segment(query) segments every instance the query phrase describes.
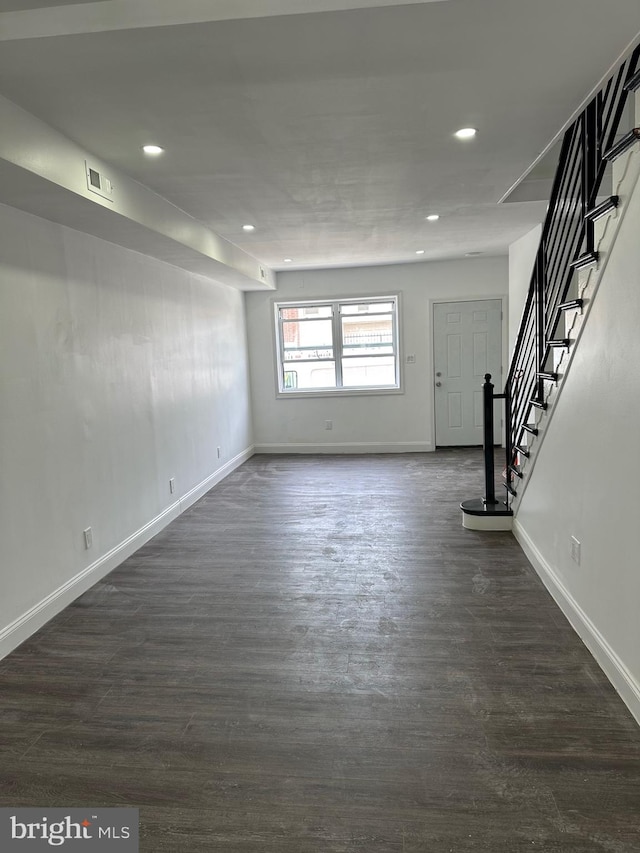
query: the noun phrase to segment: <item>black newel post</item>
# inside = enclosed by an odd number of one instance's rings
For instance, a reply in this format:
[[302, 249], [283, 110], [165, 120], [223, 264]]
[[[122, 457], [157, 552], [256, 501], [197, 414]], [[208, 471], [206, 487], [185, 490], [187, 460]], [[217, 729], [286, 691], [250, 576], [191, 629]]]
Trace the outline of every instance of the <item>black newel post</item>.
[[498, 503], [495, 496], [494, 453], [494, 386], [491, 382], [491, 374], [485, 374], [485, 382], [483, 386], [484, 430], [484, 441], [483, 439], [485, 474], [485, 493], [484, 504], [489, 505], [494, 505]]
[[[491, 382], [491, 374], [485, 374], [485, 381], [483, 387], [483, 449], [485, 473], [485, 497], [463, 501], [460, 505], [463, 515], [463, 526], [470, 529], [479, 530], [510, 530], [513, 513], [506, 502], [501, 503], [496, 499], [495, 492], [494, 461], [494, 400], [505, 398], [507, 402], [507, 413], [510, 414], [510, 402], [506, 393], [494, 395], [494, 386]], [[509, 428], [508, 428], [506, 445], [510, 447]]]

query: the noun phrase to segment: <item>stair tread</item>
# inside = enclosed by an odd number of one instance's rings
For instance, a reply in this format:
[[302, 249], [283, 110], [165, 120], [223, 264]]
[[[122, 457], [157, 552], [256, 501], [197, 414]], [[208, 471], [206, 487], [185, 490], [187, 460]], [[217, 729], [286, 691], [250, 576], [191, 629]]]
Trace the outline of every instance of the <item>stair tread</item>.
[[619, 203], [619, 195], [611, 195], [606, 200], [590, 209], [589, 209], [585, 215], [585, 219], [589, 221], [594, 222], [601, 217], [616, 209]]
[[583, 254], [569, 263], [569, 267], [573, 269], [578, 269], [597, 263], [600, 256], [598, 251], [590, 251]]
[[614, 160], [640, 139], [640, 128], [634, 128], [614, 145], [603, 153], [602, 158], [607, 161]]
[[575, 299], [566, 301], [558, 306], [558, 309], [563, 311], [568, 310], [575, 308], [583, 308], [584, 300], [580, 298]]
[[636, 91], [640, 86], [640, 70], [639, 70], [625, 82], [624, 89], [629, 92]]

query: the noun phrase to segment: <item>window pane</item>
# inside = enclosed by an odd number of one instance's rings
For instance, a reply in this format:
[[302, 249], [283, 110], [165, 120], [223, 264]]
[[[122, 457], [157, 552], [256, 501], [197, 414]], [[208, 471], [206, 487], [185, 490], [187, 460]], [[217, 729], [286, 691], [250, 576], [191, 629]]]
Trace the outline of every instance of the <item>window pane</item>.
[[330, 319], [300, 321], [294, 320], [286, 320], [282, 322], [282, 331], [285, 361], [312, 359], [333, 358], [332, 323]]
[[350, 358], [342, 360], [343, 386], [352, 387], [394, 386], [396, 384], [395, 361], [394, 357], [372, 358], [362, 357], [364, 358]]
[[388, 315], [380, 316], [368, 316], [350, 316], [341, 318], [342, 330], [343, 354], [348, 355], [365, 355], [371, 353], [386, 353], [393, 354], [393, 328], [392, 317]]
[[356, 315], [368, 314], [391, 313], [394, 307], [392, 302], [374, 302], [376, 303], [341, 304], [339, 312], [343, 315], [349, 315], [358, 314]]
[[333, 316], [332, 305], [313, 305], [293, 307], [281, 308], [280, 313], [281, 318], [285, 320], [288, 319], [325, 318]]
[[310, 390], [336, 387], [335, 362], [303, 362], [297, 363], [294, 367], [288, 363], [284, 371], [283, 390]]

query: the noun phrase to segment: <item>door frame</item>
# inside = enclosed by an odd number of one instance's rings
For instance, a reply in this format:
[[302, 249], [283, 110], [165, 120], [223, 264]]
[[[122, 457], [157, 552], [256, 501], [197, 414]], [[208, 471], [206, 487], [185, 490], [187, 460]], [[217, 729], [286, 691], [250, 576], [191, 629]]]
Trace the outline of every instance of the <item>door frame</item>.
[[[428, 398], [431, 409], [431, 425], [432, 445], [434, 452], [437, 448], [436, 437], [436, 423], [434, 375], [435, 370], [434, 337], [434, 305], [444, 303], [460, 303], [490, 300], [497, 300], [501, 301], [502, 321], [501, 329], [502, 341], [502, 374], [501, 383], [505, 381], [509, 362], [508, 339], [508, 294], [478, 294], [466, 296], [457, 296], [449, 297], [441, 296], [428, 299], [428, 307], [429, 319], [428, 332], [430, 336], [430, 342], [427, 348], [428, 354]], [[502, 446], [505, 447], [505, 439], [504, 430], [502, 430]], [[502, 387], [497, 387], [496, 393], [502, 393]]]

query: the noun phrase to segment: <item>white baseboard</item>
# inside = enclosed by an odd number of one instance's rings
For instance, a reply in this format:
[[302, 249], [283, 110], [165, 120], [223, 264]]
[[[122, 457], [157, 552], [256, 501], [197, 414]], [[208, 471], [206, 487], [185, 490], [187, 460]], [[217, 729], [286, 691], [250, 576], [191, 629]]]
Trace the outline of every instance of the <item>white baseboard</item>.
[[193, 488], [179, 499], [180, 513], [184, 512], [188, 508], [192, 505], [237, 468], [253, 456], [256, 451], [252, 445], [244, 451], [237, 455], [207, 478]]
[[540, 552], [516, 517], [513, 523], [513, 533], [526, 555], [548, 590], [573, 627], [587, 647], [636, 720], [640, 725], [640, 685], [608, 642], [578, 603]]
[[395, 442], [391, 443], [373, 442], [352, 442], [350, 443], [327, 443], [307, 444], [289, 443], [267, 444], [255, 444], [255, 453], [268, 454], [367, 454], [390, 453], [423, 452], [431, 452], [435, 449], [430, 442]]
[[25, 613], [0, 631], [0, 660], [7, 655], [71, 603], [114, 569], [152, 538], [213, 487], [251, 457], [255, 450], [251, 447], [230, 461], [200, 483], [123, 541], [54, 591]]

